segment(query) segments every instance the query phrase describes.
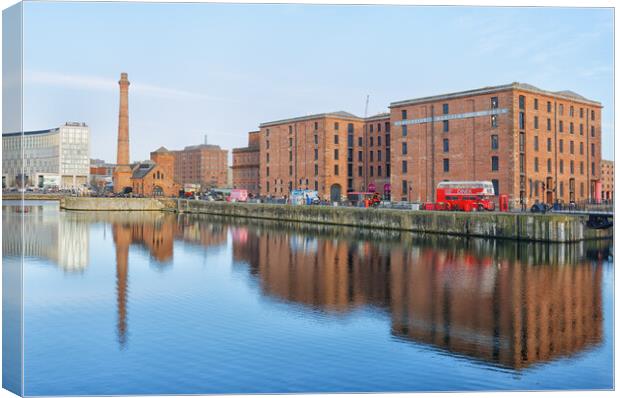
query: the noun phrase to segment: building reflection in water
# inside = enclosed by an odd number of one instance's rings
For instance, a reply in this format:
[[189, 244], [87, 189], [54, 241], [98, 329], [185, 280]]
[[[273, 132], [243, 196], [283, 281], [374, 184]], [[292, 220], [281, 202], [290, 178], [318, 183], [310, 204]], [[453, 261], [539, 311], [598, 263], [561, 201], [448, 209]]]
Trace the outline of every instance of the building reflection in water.
[[249, 272], [258, 282], [264, 294], [285, 302], [298, 304], [329, 313], [343, 315], [356, 308], [371, 307], [383, 312], [391, 321], [391, 334], [399, 341], [414, 343], [513, 369], [521, 369], [536, 363], [580, 352], [599, 343], [602, 338], [602, 259], [609, 254], [609, 242], [599, 242], [564, 245], [527, 244], [492, 240], [431, 237], [421, 239], [415, 235], [328, 227], [210, 218], [156, 212], [134, 213], [83, 213], [59, 212], [55, 207], [33, 206], [24, 215], [24, 238], [7, 232], [21, 220], [22, 214], [13, 214], [11, 209], [3, 208], [3, 255], [37, 256], [49, 259], [68, 272], [83, 271], [88, 264], [89, 225], [93, 223], [111, 224], [116, 258], [117, 335], [120, 348], [126, 347], [128, 337], [128, 321], [129, 249], [133, 246], [146, 251], [159, 269], [172, 266], [175, 239], [204, 247], [225, 247], [230, 229], [232, 241], [232, 254], [235, 265], [246, 264]]
[[256, 230], [239, 226], [233, 233], [233, 255], [236, 261], [246, 261], [252, 274], [257, 278], [264, 293], [279, 299], [335, 313], [342, 313], [363, 305], [382, 309], [390, 315], [392, 335], [400, 341], [408, 341], [512, 369], [521, 369], [532, 364], [579, 352], [602, 341], [602, 269], [599, 258], [608, 254], [608, 243], [584, 243], [572, 245], [548, 245], [498, 241], [432, 237], [427, 239], [414, 239], [411, 234], [383, 242], [353, 236], [349, 238], [338, 232], [309, 236], [269, 229]]

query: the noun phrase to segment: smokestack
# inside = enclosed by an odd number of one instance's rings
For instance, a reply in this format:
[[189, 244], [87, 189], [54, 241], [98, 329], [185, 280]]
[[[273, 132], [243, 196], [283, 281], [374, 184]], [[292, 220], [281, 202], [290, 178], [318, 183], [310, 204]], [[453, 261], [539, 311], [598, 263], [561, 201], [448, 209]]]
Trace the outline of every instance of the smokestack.
[[117, 165], [129, 165], [129, 144], [128, 121], [128, 88], [130, 84], [127, 73], [121, 73], [121, 77], [119, 81], [120, 92], [119, 115], [118, 135], [117, 156]]
[[204, 144], [206, 145], [208, 144], [207, 135], [206, 133], [204, 136]]

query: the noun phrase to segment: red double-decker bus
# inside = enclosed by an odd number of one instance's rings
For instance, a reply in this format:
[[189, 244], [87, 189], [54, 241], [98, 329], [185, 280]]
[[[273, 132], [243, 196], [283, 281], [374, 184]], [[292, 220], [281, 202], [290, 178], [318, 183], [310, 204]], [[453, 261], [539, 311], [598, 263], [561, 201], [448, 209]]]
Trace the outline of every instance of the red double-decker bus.
[[493, 198], [495, 194], [492, 182], [488, 181], [445, 181], [438, 184], [436, 192], [436, 203], [426, 203], [422, 206], [424, 210], [441, 210], [464, 211], [491, 211], [495, 210], [495, 204]]

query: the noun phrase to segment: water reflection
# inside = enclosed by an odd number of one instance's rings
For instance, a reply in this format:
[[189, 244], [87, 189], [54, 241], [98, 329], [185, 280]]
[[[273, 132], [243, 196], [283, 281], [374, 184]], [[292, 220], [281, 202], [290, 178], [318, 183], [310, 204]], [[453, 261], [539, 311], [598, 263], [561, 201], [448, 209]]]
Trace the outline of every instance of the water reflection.
[[203, 247], [223, 247], [230, 242], [235, 269], [244, 268], [259, 284], [263, 296], [340, 317], [359, 309], [371, 308], [385, 315], [395, 340], [481, 361], [492, 365], [516, 369], [582, 352], [602, 341], [602, 262], [610, 253], [609, 242], [585, 242], [569, 245], [550, 245], [479, 239], [463, 239], [319, 226], [153, 212], [137, 213], [90, 213], [60, 212], [40, 204], [19, 215], [4, 207], [3, 230], [24, 215], [24, 231], [27, 236], [22, 247], [21, 239], [4, 231], [3, 254], [19, 254], [23, 248], [27, 256], [40, 256], [51, 260], [65, 271], [83, 271], [88, 265], [89, 225], [100, 223], [110, 224], [115, 247], [116, 277], [117, 335], [120, 348], [126, 347], [128, 337], [129, 254], [132, 246], [147, 252], [158, 270], [172, 268], [176, 241]]

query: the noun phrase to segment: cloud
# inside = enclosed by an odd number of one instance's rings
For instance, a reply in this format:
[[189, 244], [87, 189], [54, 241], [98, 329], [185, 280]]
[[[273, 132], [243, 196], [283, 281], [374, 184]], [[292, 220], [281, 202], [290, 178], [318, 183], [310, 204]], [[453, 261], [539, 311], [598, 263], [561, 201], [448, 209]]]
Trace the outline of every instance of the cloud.
[[[79, 75], [69, 75], [51, 72], [39, 71], [25, 71], [24, 76], [24, 86], [33, 85], [50, 86], [68, 89], [74, 89], [96, 91], [105, 91], [114, 92], [118, 90], [118, 84], [117, 79], [97, 76]], [[154, 97], [173, 99], [177, 99], [217, 101], [221, 101], [224, 99], [201, 93], [144, 83], [134, 83], [131, 83], [131, 90], [133, 94]]]

